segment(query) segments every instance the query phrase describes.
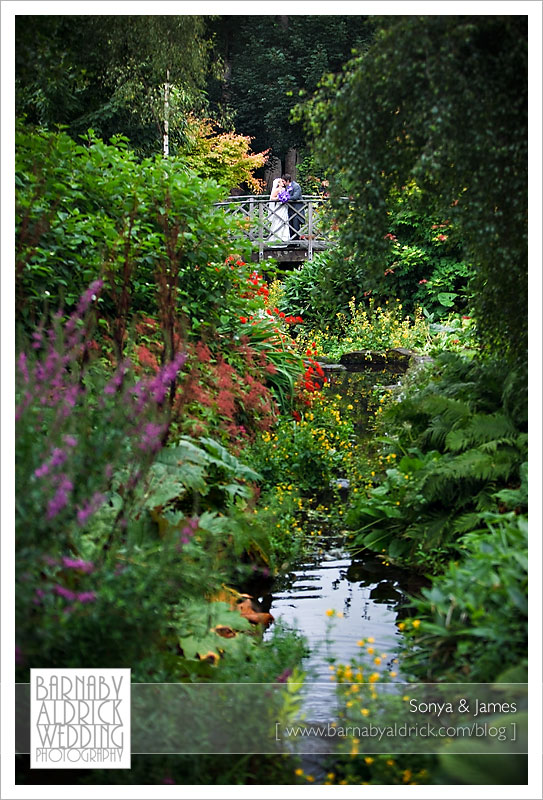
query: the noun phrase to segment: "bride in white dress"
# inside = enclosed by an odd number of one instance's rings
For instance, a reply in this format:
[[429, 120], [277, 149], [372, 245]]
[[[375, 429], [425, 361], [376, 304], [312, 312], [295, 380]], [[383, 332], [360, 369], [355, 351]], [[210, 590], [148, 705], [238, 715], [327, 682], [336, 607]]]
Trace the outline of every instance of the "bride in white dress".
[[290, 234], [288, 218], [288, 204], [277, 200], [280, 191], [285, 188], [285, 182], [280, 178], [276, 178], [273, 182], [269, 205], [270, 236], [269, 240], [279, 240], [287, 243], [290, 239]]

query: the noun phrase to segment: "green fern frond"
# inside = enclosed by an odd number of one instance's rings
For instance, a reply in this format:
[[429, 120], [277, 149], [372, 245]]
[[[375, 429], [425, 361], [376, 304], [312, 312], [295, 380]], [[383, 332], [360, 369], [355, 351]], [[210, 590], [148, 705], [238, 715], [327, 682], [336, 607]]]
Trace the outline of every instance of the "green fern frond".
[[441, 509], [428, 512], [424, 519], [416, 522], [408, 527], [404, 534], [405, 538], [411, 539], [427, 548], [437, 547], [443, 542], [449, 530], [452, 514]]
[[444, 457], [433, 465], [431, 469], [423, 479], [421, 485], [421, 489], [424, 496], [428, 501], [444, 501], [452, 496], [456, 496], [455, 502], [459, 502], [463, 494], [473, 495], [482, 484], [493, 484], [499, 481], [506, 481], [512, 475], [516, 473], [523, 459], [522, 454], [516, 449], [505, 449], [492, 453], [485, 453], [478, 449], [472, 449], [456, 456]]
[[469, 512], [460, 515], [454, 520], [453, 527], [454, 533], [459, 535], [471, 532], [482, 527], [482, 521], [479, 513], [475, 512]]
[[512, 443], [517, 432], [512, 422], [504, 415], [499, 413], [491, 414], [483, 414], [479, 413], [474, 415], [461, 427], [450, 431], [447, 435], [445, 441], [447, 449], [453, 452], [458, 452], [486, 444], [494, 446], [488, 449], [495, 449], [502, 439]]

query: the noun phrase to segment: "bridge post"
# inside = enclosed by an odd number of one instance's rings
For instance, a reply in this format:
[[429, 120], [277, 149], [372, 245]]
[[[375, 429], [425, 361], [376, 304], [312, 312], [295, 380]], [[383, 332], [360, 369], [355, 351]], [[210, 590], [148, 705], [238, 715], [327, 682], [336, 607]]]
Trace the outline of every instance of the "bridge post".
[[309, 261], [313, 260], [313, 202], [309, 199], [307, 208], [308, 216], [308, 259]]
[[264, 205], [263, 201], [258, 203], [259, 209], [259, 231], [258, 235], [259, 251], [259, 262], [263, 262], [264, 240], [263, 242], [264, 224]]

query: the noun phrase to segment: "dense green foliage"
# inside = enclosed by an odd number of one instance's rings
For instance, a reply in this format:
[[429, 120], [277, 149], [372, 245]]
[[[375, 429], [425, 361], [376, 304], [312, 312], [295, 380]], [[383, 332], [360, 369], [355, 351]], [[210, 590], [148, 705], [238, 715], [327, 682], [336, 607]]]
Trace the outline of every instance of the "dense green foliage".
[[17, 255], [16, 260], [20, 313], [35, 315], [47, 297], [54, 309], [62, 299], [68, 307], [73, 306], [81, 290], [99, 275], [106, 279], [107, 293], [102, 302], [111, 315], [116, 310], [126, 325], [128, 312], [140, 309], [152, 314], [170, 301], [171, 313], [184, 313], [206, 325], [215, 320], [232, 283], [232, 276], [224, 269], [216, 270], [234, 246], [242, 254], [248, 247], [224, 212], [212, 206], [227, 193], [215, 181], [202, 179], [176, 159], [148, 158], [140, 162], [121, 138], [108, 145], [92, 135], [86, 146], [75, 143], [68, 135], [21, 129], [17, 135], [16, 183], [17, 187], [16, 228]]
[[169, 70], [169, 78], [174, 87], [170, 97], [170, 140], [174, 150], [183, 140], [183, 119], [188, 111], [202, 107], [204, 82], [208, 67], [208, 46], [202, 17], [189, 15], [143, 16], [132, 15], [42, 16], [23, 15], [16, 18], [16, 105], [18, 114], [26, 116], [29, 122], [49, 127], [65, 125], [72, 136], [84, 136], [90, 127], [106, 140], [117, 133], [127, 136], [135, 150], [146, 155], [161, 151], [164, 128], [164, 86]]
[[[386, 549], [391, 558], [405, 561], [416, 569], [433, 571], [446, 557], [455, 554], [458, 535], [477, 529], [481, 513], [526, 507], [525, 491], [527, 447], [526, 417], [519, 391], [518, 376], [509, 373], [500, 362], [484, 365], [449, 354], [437, 358], [437, 367], [425, 381], [419, 380], [381, 415], [380, 425], [387, 442], [382, 458], [383, 472], [377, 486], [353, 505], [349, 519], [354, 531], [353, 545], [379, 550]], [[506, 492], [522, 485], [522, 492]]]
[[477, 270], [471, 287], [481, 336], [493, 349], [524, 361], [526, 352], [527, 312], [527, 17], [400, 16], [379, 18], [376, 36], [367, 52], [352, 60], [338, 79], [327, 78], [305, 112], [321, 164], [335, 164], [334, 174], [343, 194], [350, 198], [342, 216], [348, 221], [342, 231], [344, 242], [358, 255], [365, 268], [381, 274], [387, 261], [389, 222], [387, 213], [390, 196], [414, 180], [420, 189], [426, 209], [437, 216], [437, 222], [449, 220], [460, 237], [468, 260]]
[[[407, 656], [403, 663], [405, 670], [419, 679], [431, 681], [455, 681], [460, 675], [468, 682], [492, 682], [509, 668], [527, 666], [527, 611], [528, 530], [526, 517], [511, 512], [506, 514], [491, 514], [481, 515], [479, 528], [459, 540], [460, 558], [449, 563], [444, 574], [433, 581], [431, 588], [422, 588], [422, 597], [413, 601], [414, 613], [421, 624], [417, 627], [407, 624]], [[526, 677], [521, 673], [516, 679], [522, 682]]]
[[224, 62], [225, 71], [221, 79], [216, 79], [209, 87], [210, 99], [217, 107], [222, 116], [232, 120], [236, 128], [253, 137], [255, 149], [262, 150], [270, 148], [273, 156], [283, 159], [287, 150], [305, 145], [305, 135], [300, 124], [290, 125], [290, 112], [303, 94], [313, 91], [324, 74], [339, 71], [354, 49], [364, 49], [371, 35], [371, 27], [366, 17], [355, 15], [349, 17], [309, 15], [262, 16], [222, 16], [210, 23], [211, 30], [215, 33], [215, 54]]

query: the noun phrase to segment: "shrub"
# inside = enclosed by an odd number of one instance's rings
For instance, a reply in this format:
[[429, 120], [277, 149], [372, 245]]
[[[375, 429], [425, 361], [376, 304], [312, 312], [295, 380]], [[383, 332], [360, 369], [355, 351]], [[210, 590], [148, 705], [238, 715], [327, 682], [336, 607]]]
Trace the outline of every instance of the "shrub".
[[527, 576], [528, 562], [527, 517], [510, 513], [501, 515], [489, 513], [482, 516], [480, 527], [462, 538], [458, 544], [460, 559], [450, 562], [444, 574], [433, 580], [431, 588], [422, 588], [422, 597], [412, 600], [412, 612], [420, 622], [415, 628], [410, 617], [402, 624], [407, 635], [403, 667], [417, 678], [427, 681], [454, 681], [460, 679], [471, 682], [491, 683], [508, 668], [515, 667], [527, 657]]
[[402, 303], [385, 301], [383, 306], [377, 305], [372, 298], [366, 303], [357, 305], [354, 298], [350, 299], [347, 313], [340, 312], [336, 315], [337, 319], [332, 331], [326, 325], [323, 331], [317, 330], [309, 331], [301, 340], [301, 346], [307, 340], [313, 339], [320, 353], [338, 360], [344, 353], [356, 350], [364, 350], [384, 353], [388, 349], [400, 347], [421, 351], [427, 350], [429, 343], [429, 327], [419, 309], [411, 316], [404, 315]]
[[[217, 323], [232, 281], [229, 272], [219, 268], [232, 248], [244, 254], [249, 244], [239, 233], [239, 226], [213, 204], [222, 199], [225, 191], [213, 180], [203, 179], [173, 159], [149, 158], [139, 161], [121, 136], [106, 144], [89, 133], [88, 146], [78, 145], [65, 134], [19, 129], [16, 135], [16, 246], [18, 313], [31, 324], [39, 313], [46, 297], [54, 309], [63, 301], [70, 310], [85, 286], [98, 277], [105, 279], [101, 313], [126, 326], [130, 310], [160, 311], [165, 316], [168, 306], [202, 326]], [[123, 342], [121, 330], [116, 338], [120, 350]]]
[[437, 569], [445, 556], [453, 553], [459, 536], [479, 527], [480, 513], [524, 506], [521, 492], [502, 493], [507, 489], [518, 489], [524, 483], [527, 440], [522, 412], [510, 415], [503, 405], [508, 391], [503, 389], [512, 378], [504, 375], [504, 365], [496, 363], [478, 364], [447, 353], [436, 361], [435, 373], [430, 371], [420, 386], [414, 385], [378, 415], [387, 446], [381, 457], [382, 475], [376, 479], [377, 485], [354, 503], [348, 517], [355, 547], [386, 550], [391, 558], [403, 560], [417, 569]]

